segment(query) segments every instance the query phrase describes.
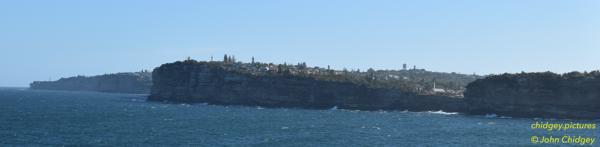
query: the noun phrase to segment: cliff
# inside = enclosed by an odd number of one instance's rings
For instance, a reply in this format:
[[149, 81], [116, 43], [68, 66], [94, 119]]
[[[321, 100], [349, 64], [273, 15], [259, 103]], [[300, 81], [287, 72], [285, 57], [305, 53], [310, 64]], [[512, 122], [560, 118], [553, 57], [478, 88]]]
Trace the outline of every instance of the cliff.
[[309, 70], [295, 71], [276, 66], [270, 65], [265, 68], [261, 68], [260, 64], [256, 63], [249, 64], [220, 62], [197, 62], [193, 60], [185, 60], [187, 61], [164, 64], [153, 71], [153, 84], [149, 101], [164, 101], [194, 103], [201, 102], [230, 105], [244, 105], [273, 107], [331, 108], [335, 106], [346, 109], [375, 110], [402, 110], [419, 111], [436, 110], [453, 111], [463, 111], [464, 107], [461, 98], [437, 95], [423, 95], [398, 87], [394, 88], [379, 86], [375, 84], [362, 83], [356, 81], [370, 81], [368, 80], [351, 80], [347, 77], [330, 70], [326, 71], [323, 75], [316, 76]]
[[150, 89], [152, 82], [151, 73], [147, 72], [136, 72], [134, 73], [124, 73], [108, 74], [88, 77], [84, 76], [79, 76], [66, 78], [62, 78], [56, 81], [35, 81], [30, 84], [30, 89], [51, 90], [85, 91], [111, 92], [112, 93], [128, 93], [143, 94], [150, 93]]
[[574, 72], [561, 75], [548, 72], [540, 73], [505, 74], [501, 75], [489, 76], [483, 79], [477, 80], [469, 84], [465, 93], [465, 100], [469, 106], [468, 112], [472, 114], [485, 114], [494, 113], [500, 115], [522, 117], [574, 118], [600, 118], [600, 72], [596, 71], [589, 73], [584, 73]]

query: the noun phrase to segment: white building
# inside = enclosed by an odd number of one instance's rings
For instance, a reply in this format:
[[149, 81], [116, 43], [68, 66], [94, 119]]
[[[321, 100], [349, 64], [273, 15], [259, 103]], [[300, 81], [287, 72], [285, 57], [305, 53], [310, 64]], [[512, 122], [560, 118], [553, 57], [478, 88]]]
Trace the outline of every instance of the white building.
[[446, 92], [446, 90], [445, 89], [437, 88], [436, 89], [436, 84], [434, 81], [433, 86], [433, 92], [437, 93], [440, 92]]

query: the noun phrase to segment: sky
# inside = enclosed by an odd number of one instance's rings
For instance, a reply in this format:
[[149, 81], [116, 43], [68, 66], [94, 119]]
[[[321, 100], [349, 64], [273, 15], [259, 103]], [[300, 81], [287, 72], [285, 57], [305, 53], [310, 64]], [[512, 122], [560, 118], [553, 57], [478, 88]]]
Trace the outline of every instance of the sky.
[[100, 0], [96, 1], [68, 0], [20, 0], [15, 1], [0, 1], [0, 86], [27, 86], [33, 80], [56, 80], [62, 77], [136, 71], [144, 69], [151, 70], [163, 64], [185, 59], [189, 56], [197, 60], [222, 59], [223, 54], [235, 55], [238, 60], [249, 62], [253, 55], [259, 62], [288, 63], [306, 62], [310, 66], [356, 69], [401, 69], [403, 63], [432, 71], [485, 74], [550, 71], [561, 73], [571, 71], [600, 70], [600, 1], [592, 0], [417, 0], [410, 1], [398, 0], [271, 0], [218, 0], [212, 1], [186, 0]]

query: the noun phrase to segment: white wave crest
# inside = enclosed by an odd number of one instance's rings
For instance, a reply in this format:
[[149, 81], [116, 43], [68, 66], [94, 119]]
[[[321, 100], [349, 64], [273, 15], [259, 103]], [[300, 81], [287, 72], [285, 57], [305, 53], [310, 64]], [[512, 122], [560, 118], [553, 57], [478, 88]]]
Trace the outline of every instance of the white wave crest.
[[483, 117], [490, 118], [496, 118], [499, 116], [495, 114], [487, 114]]
[[339, 107], [335, 106], [331, 108], [329, 109], [331, 110], [337, 110], [338, 108]]
[[429, 111], [426, 113], [435, 114], [450, 115], [455, 115], [459, 113], [457, 112], [445, 112], [441, 110], [437, 111]]

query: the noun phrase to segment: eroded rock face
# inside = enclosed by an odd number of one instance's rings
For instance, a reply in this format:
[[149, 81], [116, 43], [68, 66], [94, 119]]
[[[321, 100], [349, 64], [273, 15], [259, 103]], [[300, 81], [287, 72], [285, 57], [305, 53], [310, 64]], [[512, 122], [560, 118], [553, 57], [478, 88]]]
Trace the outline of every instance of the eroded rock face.
[[256, 75], [228, 69], [229, 65], [218, 62], [203, 62], [188, 61], [165, 64], [153, 70], [153, 86], [148, 100], [155, 101], [164, 101], [194, 103], [198, 102], [215, 104], [260, 106], [273, 107], [331, 108], [335, 106], [346, 109], [375, 110], [399, 110], [422, 111], [436, 111], [440, 110], [456, 112], [465, 109], [461, 99], [442, 96], [424, 96], [402, 91], [398, 89], [372, 88], [348, 82], [319, 80], [307, 77], [279, 74]]
[[55, 81], [35, 81], [30, 84], [30, 89], [51, 90], [83, 91], [95, 91], [100, 92], [121, 93], [146, 94], [150, 93], [150, 89], [152, 82], [151, 73], [147, 72], [137, 72], [135, 73], [125, 73], [109, 74], [89, 77], [81, 76], [65, 78]]
[[494, 113], [499, 115], [523, 117], [571, 118], [600, 118], [600, 74], [581, 74], [559, 75], [547, 72], [545, 73], [536, 73], [508, 74], [493, 76], [478, 80], [469, 84], [465, 93], [465, 100], [469, 106], [468, 112], [474, 114], [489, 114]]

